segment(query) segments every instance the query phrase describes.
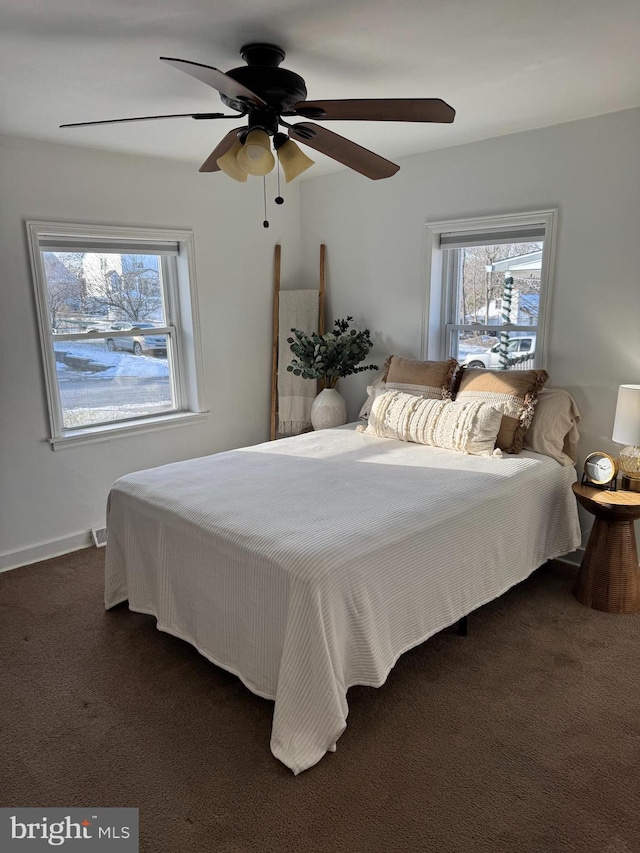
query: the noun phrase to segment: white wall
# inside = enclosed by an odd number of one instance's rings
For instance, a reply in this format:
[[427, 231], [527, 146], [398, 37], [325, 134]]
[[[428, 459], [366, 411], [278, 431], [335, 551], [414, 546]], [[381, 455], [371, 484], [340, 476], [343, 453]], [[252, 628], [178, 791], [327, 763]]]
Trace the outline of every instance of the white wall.
[[[425, 281], [425, 222], [536, 209], [559, 208], [559, 225], [548, 367], [553, 385], [569, 388], [583, 413], [580, 458], [596, 448], [617, 454], [611, 435], [617, 388], [621, 382], [640, 382], [640, 266], [638, 262], [640, 223], [639, 160], [640, 110], [632, 110], [401, 159], [401, 171], [393, 178], [374, 183], [348, 170], [287, 186], [287, 202], [280, 211], [271, 205], [272, 228], [262, 229], [261, 182], [233, 183], [218, 175], [202, 175], [191, 165], [0, 137], [0, 240], [2, 309], [0, 320], [0, 569], [84, 544], [89, 528], [104, 524], [104, 506], [110, 483], [125, 472], [264, 440], [268, 437], [273, 245], [283, 243], [283, 287], [313, 286], [317, 280], [319, 243], [327, 243], [328, 320], [350, 314], [373, 331], [380, 365], [389, 353], [420, 355]], [[48, 423], [23, 219], [51, 219], [135, 225], [194, 227], [207, 403], [211, 412], [207, 423], [55, 452], [46, 443]], [[370, 373], [341, 381], [354, 418]]]
[[[2, 308], [0, 318], [0, 569], [88, 544], [87, 530], [104, 524], [107, 493], [114, 478], [131, 471], [268, 439], [271, 361], [273, 244], [282, 242], [282, 287], [299, 286], [299, 189], [287, 187], [285, 206], [270, 205], [271, 228], [263, 229], [262, 182], [256, 179], [240, 185], [219, 174], [200, 174], [196, 165], [0, 137], [0, 276]], [[175, 428], [53, 452], [47, 442], [48, 422], [34, 302], [24, 223], [26, 219], [193, 228], [203, 349], [205, 400], [210, 413], [205, 424]]]
[[[420, 358], [426, 281], [425, 222], [551, 208], [560, 210], [548, 360], [549, 384], [570, 389], [582, 413], [579, 467], [586, 454], [597, 449], [617, 455], [621, 447], [611, 441], [617, 391], [620, 383], [640, 383], [640, 261], [640, 110], [635, 109], [400, 159], [401, 171], [391, 179], [373, 182], [354, 173], [343, 172], [307, 181], [302, 185], [303, 265], [306, 269], [318, 242], [327, 243], [328, 291], [328, 319], [352, 314], [372, 331], [377, 346], [371, 355], [381, 366], [390, 352]], [[364, 398], [369, 372], [341, 380], [341, 390], [348, 401], [350, 418], [355, 418]], [[593, 519], [581, 510], [581, 521], [586, 538]]]
[[[619, 383], [640, 383], [640, 110], [636, 109], [400, 159], [401, 171], [393, 178], [374, 183], [354, 173], [343, 172], [305, 182], [301, 188], [304, 256], [307, 267], [318, 241], [326, 242], [330, 304], [328, 318], [353, 314], [359, 322], [369, 327], [376, 337], [376, 360], [381, 364], [389, 353], [420, 357], [425, 283], [425, 222], [551, 208], [560, 210], [548, 360], [549, 384], [569, 388], [583, 414], [580, 459], [597, 448], [616, 455], [621, 448], [610, 440]], [[357, 415], [369, 374], [342, 379], [341, 389], [349, 401], [351, 418]]]

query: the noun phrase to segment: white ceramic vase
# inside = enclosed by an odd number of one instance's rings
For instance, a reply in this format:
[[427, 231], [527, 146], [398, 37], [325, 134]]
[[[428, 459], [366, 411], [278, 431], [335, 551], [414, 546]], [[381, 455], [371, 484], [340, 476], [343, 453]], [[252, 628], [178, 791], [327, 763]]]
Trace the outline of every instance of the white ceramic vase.
[[340, 393], [334, 388], [325, 388], [317, 395], [312, 404], [311, 411], [311, 420], [314, 430], [319, 430], [339, 426], [345, 424], [347, 420], [347, 408], [345, 400]]

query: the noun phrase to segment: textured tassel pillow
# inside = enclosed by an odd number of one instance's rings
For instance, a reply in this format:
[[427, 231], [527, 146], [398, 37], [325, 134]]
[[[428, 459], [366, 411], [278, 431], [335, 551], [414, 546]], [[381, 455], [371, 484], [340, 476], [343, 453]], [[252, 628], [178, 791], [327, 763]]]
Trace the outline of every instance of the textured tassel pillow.
[[460, 366], [455, 358], [439, 361], [423, 361], [390, 354], [385, 363], [384, 370], [367, 388], [368, 397], [359, 413], [359, 419], [367, 420], [376, 395], [380, 390], [391, 389], [403, 391], [421, 397], [435, 399], [451, 399], [454, 381]]
[[462, 369], [459, 387], [455, 397], [455, 401], [483, 401], [501, 410], [503, 417], [497, 440], [497, 447], [508, 453], [520, 453], [523, 447], [524, 437], [533, 420], [535, 405], [540, 391], [549, 377], [545, 370], [485, 370], [466, 367]]
[[447, 400], [427, 399], [396, 390], [387, 390], [377, 395], [373, 403], [366, 428], [359, 428], [366, 434], [438, 447], [468, 454], [484, 456], [501, 455], [499, 451], [493, 452], [502, 419], [502, 412], [487, 403], [480, 401], [455, 402]]
[[454, 379], [459, 367], [457, 360], [453, 358], [442, 361], [423, 361], [392, 355], [386, 360], [383, 378], [386, 388], [398, 390], [425, 398], [440, 399], [451, 399]]

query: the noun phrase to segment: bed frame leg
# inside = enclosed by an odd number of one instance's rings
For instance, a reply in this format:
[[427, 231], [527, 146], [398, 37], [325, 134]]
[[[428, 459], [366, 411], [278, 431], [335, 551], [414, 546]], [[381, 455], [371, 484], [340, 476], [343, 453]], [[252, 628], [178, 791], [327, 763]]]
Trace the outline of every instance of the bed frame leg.
[[463, 637], [466, 637], [468, 633], [468, 620], [467, 622], [468, 617], [464, 616], [459, 620], [458, 625], [458, 634]]

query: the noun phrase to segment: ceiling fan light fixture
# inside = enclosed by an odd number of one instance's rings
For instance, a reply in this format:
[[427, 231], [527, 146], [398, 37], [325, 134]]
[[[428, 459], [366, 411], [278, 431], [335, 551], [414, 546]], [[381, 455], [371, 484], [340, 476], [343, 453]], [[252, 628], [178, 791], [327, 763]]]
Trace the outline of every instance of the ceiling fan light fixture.
[[316, 163], [304, 153], [294, 141], [288, 140], [277, 149], [278, 158], [287, 183], [294, 179]]
[[236, 140], [223, 156], [219, 158], [216, 162], [221, 171], [231, 178], [241, 182], [246, 182], [248, 176], [246, 171], [238, 164], [237, 156], [243, 147], [240, 141]]
[[248, 175], [263, 176], [270, 172], [275, 167], [275, 160], [271, 150], [270, 138], [264, 130], [254, 129], [248, 134], [240, 150], [237, 154], [237, 163]]
[[[286, 52], [275, 44], [251, 43], [243, 46], [240, 52], [246, 65], [224, 72], [212, 66], [172, 57], [159, 57], [162, 61], [217, 90], [223, 102], [234, 112], [247, 117], [247, 125], [227, 132], [200, 168], [200, 172], [223, 171], [233, 179], [244, 183], [248, 175], [265, 177], [275, 166], [275, 152], [282, 148], [282, 163], [286, 181], [292, 180], [313, 164], [291, 141], [284, 147], [288, 137], [309, 147], [372, 180], [391, 177], [400, 169], [398, 165], [318, 124], [306, 121], [289, 124], [282, 118], [292, 116], [319, 121], [325, 120], [452, 123], [456, 111], [440, 98], [393, 98], [308, 100], [305, 80], [296, 73], [281, 67]], [[75, 127], [169, 118], [218, 119], [222, 120], [237, 117], [226, 113], [184, 113], [65, 124], [60, 127]], [[280, 125], [289, 129], [287, 134], [277, 132]], [[240, 135], [240, 146], [234, 145]]]

